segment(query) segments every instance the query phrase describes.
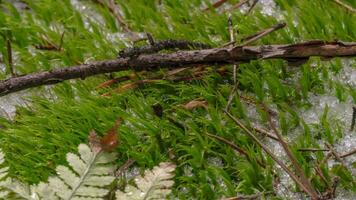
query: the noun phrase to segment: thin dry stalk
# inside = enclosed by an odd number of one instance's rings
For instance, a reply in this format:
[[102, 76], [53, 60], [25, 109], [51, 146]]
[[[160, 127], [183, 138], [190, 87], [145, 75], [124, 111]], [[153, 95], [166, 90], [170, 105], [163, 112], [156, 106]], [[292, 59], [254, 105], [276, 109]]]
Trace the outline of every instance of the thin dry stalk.
[[356, 120], [356, 106], [354, 106], [352, 107], [353, 111], [352, 118], [351, 122], [350, 131], [353, 131], [355, 126]]
[[131, 31], [128, 24], [126, 22], [123, 16], [122, 16], [118, 7], [115, 3], [114, 0], [93, 0], [101, 5], [108, 8], [110, 12], [111, 12], [125, 32], [131, 32]]
[[276, 141], [279, 141], [278, 137], [271, 133], [266, 130], [263, 129], [255, 126], [251, 127], [257, 132], [262, 134], [269, 138], [270, 138]]
[[333, 146], [327, 143], [325, 143], [325, 145], [330, 151], [333, 156], [334, 156], [335, 160], [341, 163], [343, 167], [347, 168], [347, 166], [339, 155], [333, 147]]
[[[218, 8], [223, 5], [223, 4], [227, 2], [227, 0], [220, 0], [216, 1], [213, 5], [212, 3], [212, 8], [216, 9], [217, 8]], [[203, 11], [207, 11], [210, 10], [210, 7], [208, 7], [203, 10]]]
[[335, 4], [336, 3], [347, 10], [348, 11], [354, 13], [356, 13], [356, 9], [349, 5], [340, 1], [341, 0], [334, 0]]
[[247, 158], [249, 159], [249, 157], [246, 151], [243, 149], [239, 147], [235, 144], [224, 138], [213, 134], [207, 133], [206, 133], [209, 137], [213, 138], [228, 145], [230, 147], [238, 152], [242, 155], [243, 155]]
[[[308, 189], [308, 192], [312, 199], [318, 199], [318, 194], [314, 188], [305, 174], [303, 170], [299, 164], [297, 160], [291, 151], [288, 144], [285, 141], [282, 136], [277, 129], [275, 124], [273, 122], [270, 115], [266, 111], [267, 115], [267, 118], [271, 128], [274, 132], [277, 137], [278, 137], [279, 141], [286, 153], [288, 157], [292, 163], [295, 169], [300, 177], [300, 179], [305, 187]], [[268, 107], [264, 105], [263, 105], [263, 107]]]
[[239, 8], [243, 5], [249, 1], [250, 0], [242, 0], [240, 1], [234, 5], [229, 8], [230, 9], [225, 10], [225, 12], [230, 12], [231, 11]]
[[284, 28], [286, 25], [286, 23], [282, 22], [281, 22], [267, 29], [261, 31], [257, 33], [250, 36], [248, 36], [242, 39], [244, 41], [241, 45], [241, 46], [245, 46], [250, 44], [269, 34], [277, 30]]
[[340, 155], [340, 158], [344, 158], [350, 156], [354, 154], [356, 154], [356, 148]]
[[247, 133], [263, 150], [287, 173], [295, 182], [301, 189], [311, 196], [312, 199], [315, 200], [319, 199], [317, 195], [316, 195], [306, 186], [304, 184], [299, 178], [299, 177], [294, 174], [287, 166], [272, 153], [270, 149], [261, 142], [252, 132], [230, 113], [228, 111], [224, 110], [224, 111], [230, 119], [232, 119], [235, 123], [237, 125]]
[[120, 176], [131, 166], [135, 163], [135, 160], [131, 159], [129, 159], [123, 164], [125, 165], [123, 165], [116, 171], [114, 175], [116, 176], [114, 177], [118, 177]]
[[60, 51], [62, 51], [63, 42], [64, 38], [65, 31], [63, 31], [61, 35], [60, 41], [58, 49]]
[[14, 71], [13, 59], [12, 54], [12, 49], [11, 42], [8, 38], [6, 41], [7, 47], [7, 53], [8, 61], [10, 72], [12, 77], [16, 77], [16, 75]]
[[303, 152], [314, 152], [325, 151], [329, 151], [329, 149], [325, 149], [311, 148], [302, 148], [298, 149], [298, 151]]
[[254, 0], [254, 1], [245, 15], [248, 15], [253, 9], [253, 7], [254, 9], [257, 4], [259, 0]]
[[[233, 80], [234, 86], [230, 94], [229, 95], [228, 101], [225, 109], [228, 110], [229, 110], [233, 99], [235, 96], [237, 92], [238, 87], [237, 76], [237, 71], [238, 65], [234, 64], [233, 67]], [[228, 21], [228, 26], [230, 37], [230, 42], [234, 42], [235, 40], [234, 34], [233, 23], [231, 15], [230, 14]]]

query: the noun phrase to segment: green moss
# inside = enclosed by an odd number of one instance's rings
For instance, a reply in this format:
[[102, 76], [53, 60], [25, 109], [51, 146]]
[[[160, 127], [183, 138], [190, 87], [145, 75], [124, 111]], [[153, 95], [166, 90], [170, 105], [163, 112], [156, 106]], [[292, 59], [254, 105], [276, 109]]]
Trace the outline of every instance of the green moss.
[[[179, 198], [216, 199], [225, 196], [233, 196], [237, 193], [247, 194], [273, 190], [273, 180], [272, 173], [275, 164], [263, 154], [261, 149], [226, 117], [222, 111], [226, 105], [232, 82], [230, 74], [222, 76], [212, 70], [210, 74], [200, 80], [189, 83], [164, 81], [108, 97], [99, 96], [103, 91], [94, 89], [98, 84], [106, 80], [106, 76], [98, 76], [84, 80], [70, 81], [53, 86], [51, 92], [55, 98], [49, 99], [38, 97], [30, 97], [31, 107], [18, 108], [14, 121], [0, 120], [0, 124], [5, 127], [0, 130], [0, 146], [5, 153], [10, 167], [10, 174], [26, 182], [35, 183], [45, 179], [53, 173], [56, 166], [65, 163], [65, 153], [75, 151], [79, 143], [86, 142], [89, 131], [93, 129], [100, 133], [105, 132], [119, 116], [125, 120], [120, 132], [120, 144], [117, 150], [121, 156], [118, 165], [122, 164], [129, 158], [136, 160], [136, 165], [142, 169], [154, 166], [172, 156], [178, 167], [175, 188], [175, 193]], [[119, 50], [124, 48], [124, 42], [118, 38], [114, 41], [108, 39], [107, 35], [117, 32], [120, 28], [108, 10], [89, 1], [82, 1], [85, 5], [103, 19], [104, 23], [99, 22], [75, 9], [68, 0], [60, 1], [42, 0], [28, 1], [29, 10], [17, 11], [11, 4], [0, 3], [1, 9], [7, 12], [0, 12], [0, 51], [6, 59], [6, 39], [10, 38], [18, 59], [16, 63], [16, 71], [21, 74], [73, 65], [87, 61], [114, 58]], [[320, 126], [312, 129], [300, 119], [296, 110], [306, 104], [311, 93], [325, 93], [324, 85], [331, 81], [331, 74], [336, 73], [341, 66], [339, 59], [324, 62], [317, 59], [312, 59], [298, 69], [287, 68], [287, 63], [279, 60], [265, 61], [255, 61], [240, 66], [238, 77], [241, 90], [259, 102], [274, 105], [281, 114], [279, 119], [283, 134], [287, 135], [298, 126], [306, 132], [291, 145], [297, 158], [318, 189], [324, 191], [327, 187], [319, 180], [312, 176], [310, 155], [297, 152], [297, 148], [317, 145], [318, 139], [332, 143], [340, 137], [341, 131], [330, 123], [326, 110], [322, 117]], [[150, 32], [156, 39], [177, 38], [205, 42], [218, 46], [228, 41], [227, 20], [228, 14], [214, 11], [202, 12], [202, 0], [183, 1], [179, 0], [164, 1], [160, 7], [155, 0], [117, 1], [131, 28], [138, 32]], [[279, 1], [277, 2], [287, 23], [287, 27], [265, 37], [255, 44], [270, 44], [287, 43], [312, 39], [318, 39], [352, 41], [356, 41], [356, 15], [350, 15], [330, 1], [318, 0]], [[249, 35], [277, 23], [275, 17], [263, 15], [256, 8], [248, 17], [237, 11], [232, 12], [232, 16], [238, 30], [238, 38]], [[230, 147], [209, 137], [206, 133], [216, 134], [229, 140], [244, 149], [255, 159], [250, 162], [244, 157], [235, 153]], [[43, 37], [55, 44], [59, 44], [60, 37], [65, 30], [63, 52], [36, 50], [33, 45], [44, 44]], [[249, 125], [248, 108], [236, 96], [230, 111]], [[208, 101], [208, 109], [199, 108], [191, 111], [185, 110], [179, 106], [197, 98], [202, 98]], [[343, 102], [351, 93], [355, 100], [355, 90], [338, 82], [335, 86], [335, 95]], [[326, 168], [325, 173], [330, 177], [332, 173], [344, 176], [343, 186], [349, 189], [355, 186], [346, 183], [351, 177], [344, 169], [335, 168], [332, 172]], [[156, 116], [152, 107], [159, 103], [163, 108], [163, 118]], [[266, 117], [265, 112], [259, 109], [255, 117], [264, 125]], [[210, 158], [220, 161], [222, 166], [214, 165]], [[265, 163], [265, 169], [258, 165], [257, 160]], [[8, 71], [0, 74], [0, 78], [6, 78]], [[317, 160], [322, 160], [323, 155], [319, 154]], [[120, 76], [126, 72], [114, 73]]]

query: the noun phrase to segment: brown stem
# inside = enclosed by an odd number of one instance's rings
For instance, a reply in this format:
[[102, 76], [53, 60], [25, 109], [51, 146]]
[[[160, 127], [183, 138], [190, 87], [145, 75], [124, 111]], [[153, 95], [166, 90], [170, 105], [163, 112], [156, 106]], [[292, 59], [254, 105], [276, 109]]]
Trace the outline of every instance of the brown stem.
[[225, 10], [225, 12], [228, 12], [239, 8], [243, 5], [249, 1], [250, 0], [242, 0], [240, 1], [234, 5], [229, 8], [230, 9]]
[[339, 0], [334, 0], [335, 4], [336, 3], [347, 10], [348, 11], [354, 13], [356, 13], [356, 9], [351, 6], [344, 3]]
[[354, 154], [356, 154], [356, 148], [340, 155], [340, 158], [344, 158], [350, 156]]
[[208, 136], [220, 141], [226, 144], [232, 148], [233, 149], [240, 153], [240, 154], [245, 156], [245, 157], [249, 158], [249, 157], [246, 151], [228, 140], [224, 138], [213, 134], [207, 133], [206, 133]]
[[16, 77], [16, 75], [14, 71], [13, 59], [12, 54], [12, 49], [11, 42], [8, 38], [6, 41], [7, 49], [7, 53], [8, 61], [10, 72], [12, 77]]
[[[221, 6], [228, 1], [226, 0], [220, 0], [216, 1], [213, 5], [212, 3], [212, 8], [217, 8]], [[210, 10], [210, 7], [208, 7], [203, 10], [203, 11], [207, 11]]]
[[[267, 118], [270, 125], [275, 134], [278, 138], [280, 143], [282, 146], [288, 157], [292, 163], [296, 171], [300, 177], [300, 179], [305, 187], [308, 189], [308, 192], [312, 199], [318, 199], [318, 194], [305, 174], [303, 170], [299, 164], [297, 160], [291, 151], [289, 146], [285, 141], [282, 136], [277, 129], [276, 125], [273, 122], [270, 115], [269, 115], [267, 111]], [[268, 107], [266, 106], [264, 105], [264, 107]]]
[[307, 59], [312, 56], [331, 57], [345, 57], [356, 56], [356, 43], [328, 42], [317, 40], [312, 41], [294, 44], [279, 45], [259, 46], [232, 47], [182, 51], [170, 53], [159, 53], [147, 55], [141, 55], [133, 57], [119, 58], [111, 60], [101, 61], [69, 67], [34, 73], [18, 77], [10, 78], [6, 80], [0, 81], [0, 96], [33, 87], [58, 83], [67, 80], [79, 78], [85, 79], [87, 77], [107, 73], [130, 70], [140, 71], [145, 70], [151, 70], [159, 68], [180, 68], [183, 66], [206, 65], [224, 65], [234, 63], [244, 63], [260, 59], [271, 59], [276, 58], [288, 60], [292, 60]]
[[353, 131], [355, 126], [356, 120], [356, 105], [352, 107], [353, 112], [352, 117], [350, 129], [350, 131]]
[[261, 31], [257, 33], [247, 37], [243, 38], [242, 41], [244, 41], [241, 45], [241, 46], [245, 46], [248, 45], [257, 40], [275, 31], [283, 28], [287, 25], [285, 24], [287, 23], [281, 22], [267, 29]]
[[311, 152], [326, 151], [330, 151], [328, 149], [324, 149], [312, 148], [302, 148], [298, 149], [298, 151], [303, 152]]
[[126, 22], [124, 18], [120, 13], [120, 11], [116, 4], [115, 4], [114, 0], [96, 0], [94, 1], [100, 4], [105, 7], [107, 7], [112, 14], [116, 19], [117, 21], [121, 26], [125, 32], [131, 32], [131, 31], [128, 24]]
[[253, 139], [269, 156], [292, 178], [301, 189], [311, 196], [312, 199], [314, 200], [318, 199], [318, 196], [316, 195], [306, 186], [304, 184], [289, 168], [271, 152], [271, 150], [260, 141], [251, 131], [247, 128], [237, 119], [230, 113], [228, 111], [224, 111], [230, 119], [231, 119]]
[[257, 4], [259, 0], [254, 0], [252, 5], [250, 7], [246, 14], [247, 15], [250, 13]]
[[135, 160], [131, 159], [129, 159], [123, 164], [125, 165], [123, 165], [118, 169], [117, 170], [115, 173], [115, 177], [118, 177], [122, 175], [131, 165], [135, 163]]

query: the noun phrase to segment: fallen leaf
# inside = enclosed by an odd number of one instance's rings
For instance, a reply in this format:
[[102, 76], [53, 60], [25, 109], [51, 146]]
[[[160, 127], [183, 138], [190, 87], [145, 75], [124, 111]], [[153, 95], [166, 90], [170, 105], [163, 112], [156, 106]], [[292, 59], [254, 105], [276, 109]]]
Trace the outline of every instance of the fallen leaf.
[[189, 102], [184, 105], [183, 104], [183, 108], [188, 109], [186, 110], [190, 110], [200, 107], [202, 107], [206, 109], [208, 108], [208, 102], [204, 100], [193, 100]]
[[102, 150], [107, 151], [111, 151], [115, 149], [117, 147], [118, 143], [118, 132], [117, 130], [121, 124], [122, 120], [120, 117], [115, 123], [115, 124], [112, 128], [107, 131], [106, 135], [105, 135], [101, 138], [100, 143]]

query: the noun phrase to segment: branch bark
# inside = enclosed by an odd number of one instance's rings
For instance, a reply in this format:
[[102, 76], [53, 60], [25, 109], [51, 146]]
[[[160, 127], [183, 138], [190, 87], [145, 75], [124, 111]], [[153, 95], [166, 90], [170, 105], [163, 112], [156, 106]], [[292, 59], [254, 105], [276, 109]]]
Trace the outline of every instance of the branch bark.
[[356, 56], [356, 43], [345, 43], [337, 41], [331, 42], [316, 40], [294, 44], [258, 46], [240, 46], [197, 50], [179, 51], [171, 53], [158, 53], [146, 55], [140, 55], [133, 57], [117, 58], [117, 59], [95, 62], [89, 64], [85, 64], [29, 74], [0, 81], [0, 96], [33, 87], [58, 83], [67, 80], [79, 78], [85, 79], [87, 77], [107, 73], [129, 70], [141, 71], [144, 70], [153, 70], [159, 68], [176, 68], [184, 66], [201, 65], [219, 65], [245, 63], [252, 60], [263, 59], [272, 59], [276, 58], [291, 61], [305, 60], [313, 56], [318, 56], [330, 58], [335, 57], [345, 57]]

